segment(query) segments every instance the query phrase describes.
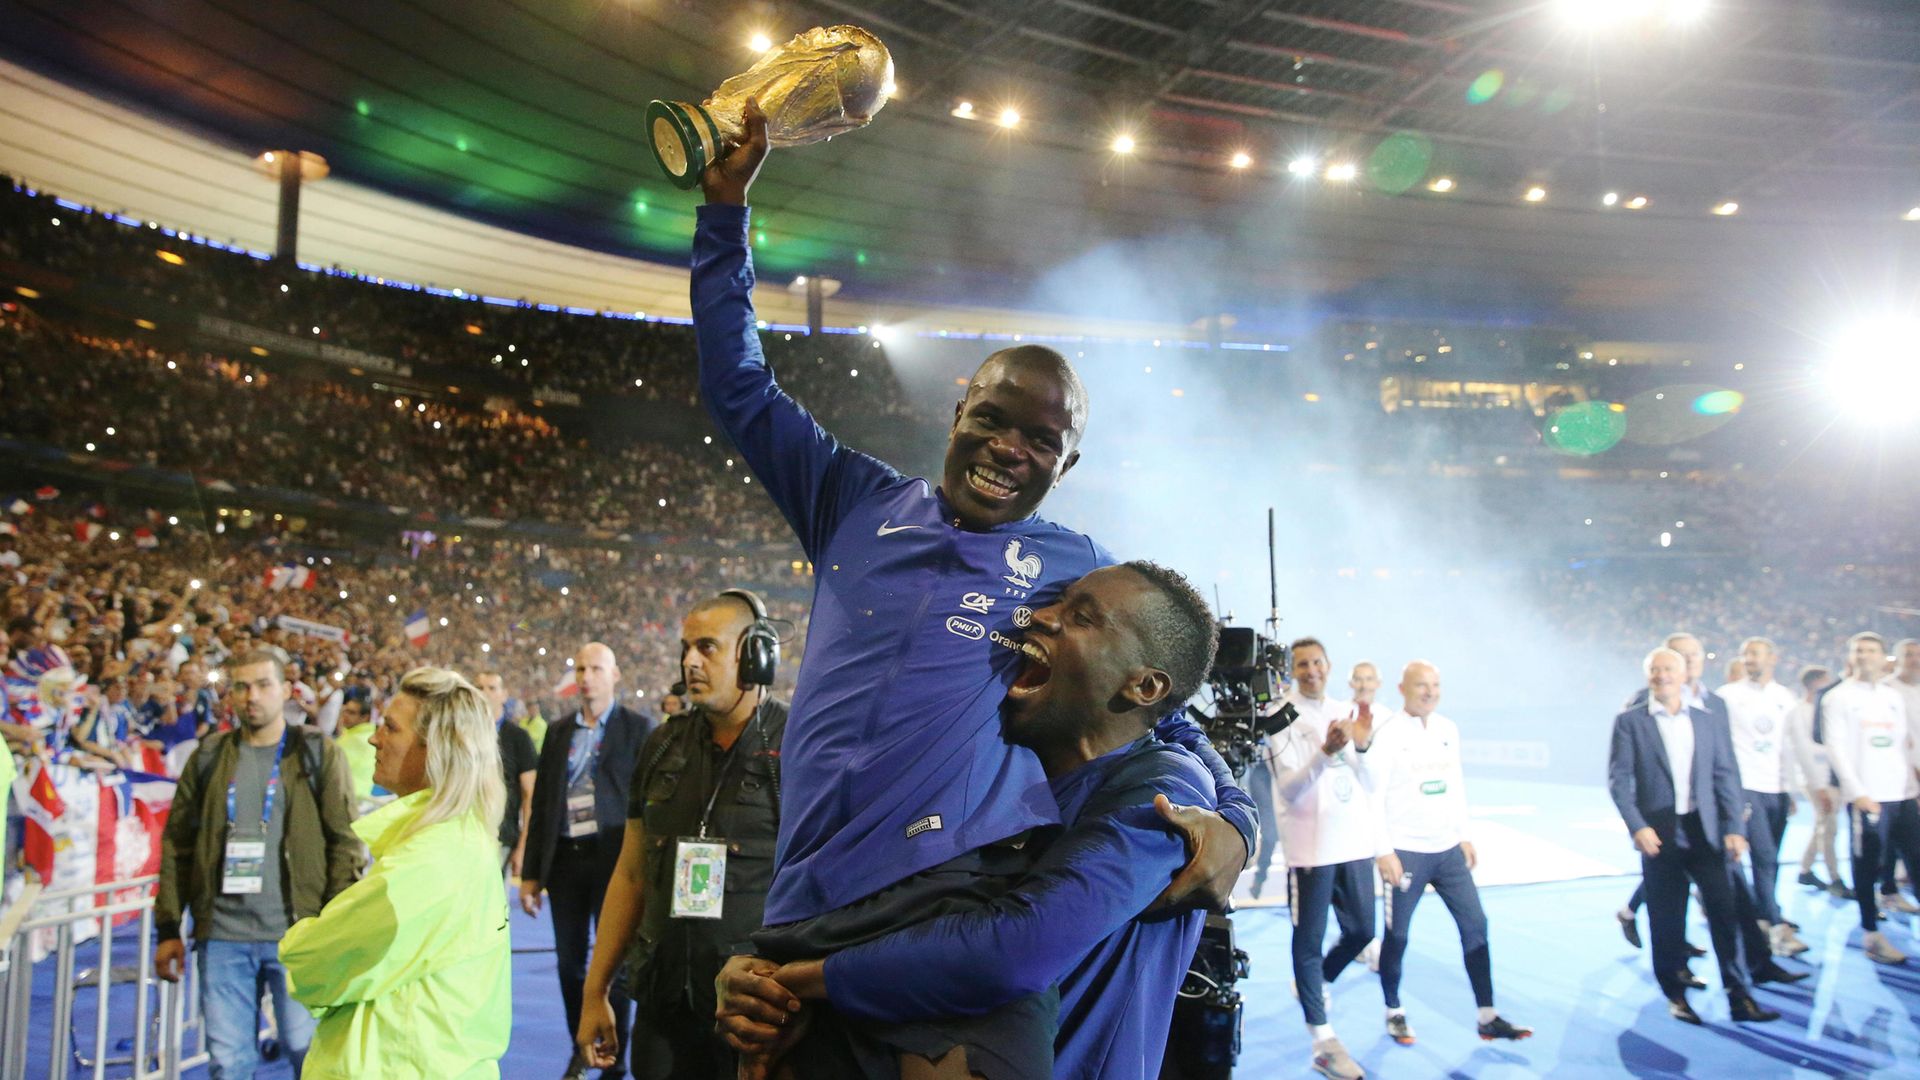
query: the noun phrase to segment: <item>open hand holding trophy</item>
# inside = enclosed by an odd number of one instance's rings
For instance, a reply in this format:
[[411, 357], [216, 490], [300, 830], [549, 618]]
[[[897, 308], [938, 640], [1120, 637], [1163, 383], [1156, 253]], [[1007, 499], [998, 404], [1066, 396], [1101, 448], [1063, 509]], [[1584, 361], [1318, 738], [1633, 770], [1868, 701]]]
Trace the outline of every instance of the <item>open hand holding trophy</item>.
[[644, 115], [650, 143], [662, 171], [679, 188], [697, 187], [703, 169], [743, 139], [745, 102], [753, 97], [767, 116], [769, 141], [775, 146], [794, 146], [823, 140], [866, 125], [886, 102], [893, 90], [893, 64], [887, 48], [873, 34], [850, 25], [811, 29], [766, 52], [749, 70], [725, 80], [703, 104], [654, 100]]

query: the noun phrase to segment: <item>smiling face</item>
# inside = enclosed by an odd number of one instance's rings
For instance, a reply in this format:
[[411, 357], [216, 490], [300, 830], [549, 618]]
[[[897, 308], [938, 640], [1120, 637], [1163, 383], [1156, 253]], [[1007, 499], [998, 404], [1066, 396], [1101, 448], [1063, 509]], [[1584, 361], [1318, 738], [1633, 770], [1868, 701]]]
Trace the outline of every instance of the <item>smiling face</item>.
[[1325, 649], [1317, 644], [1304, 644], [1293, 649], [1292, 666], [1293, 681], [1302, 695], [1311, 700], [1319, 700], [1324, 697], [1330, 668]]
[[1084, 391], [1069, 370], [1044, 361], [1028, 362], [997, 353], [981, 366], [956, 410], [943, 472], [942, 489], [964, 528], [982, 529], [1028, 517], [1079, 458], [1077, 447], [1085, 414]]
[[1104, 720], [1151, 706], [1165, 699], [1172, 687], [1168, 674], [1146, 663], [1149, 652], [1138, 613], [1142, 605], [1155, 602], [1153, 587], [1134, 571], [1116, 565], [1091, 572], [1069, 587], [1056, 602], [1035, 612], [1021, 644], [1026, 659], [1002, 709], [1007, 737], [1016, 744], [1033, 747], [1055, 745], [1094, 734]]
[[1645, 665], [1650, 695], [1655, 700], [1669, 705], [1680, 699], [1689, 683], [1686, 660], [1673, 648], [1663, 648], [1654, 652], [1648, 659]]
[[1416, 661], [1408, 665], [1404, 670], [1399, 689], [1404, 701], [1405, 712], [1416, 717], [1427, 717], [1436, 709], [1440, 699], [1440, 678], [1437, 669], [1432, 664]]

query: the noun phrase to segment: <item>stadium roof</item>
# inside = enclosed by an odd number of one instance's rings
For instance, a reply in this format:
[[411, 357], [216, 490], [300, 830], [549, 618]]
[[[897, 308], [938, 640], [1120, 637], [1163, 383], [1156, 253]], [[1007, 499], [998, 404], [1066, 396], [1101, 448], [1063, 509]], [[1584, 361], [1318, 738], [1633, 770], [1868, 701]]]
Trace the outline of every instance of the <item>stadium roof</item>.
[[[375, 8], [342, 0], [249, 4], [228, 0], [133, 5], [92, 0], [3, 0], [0, 53], [36, 72], [191, 128], [242, 154], [293, 147], [326, 155], [337, 179], [564, 245], [680, 263], [696, 198], [664, 184], [638, 135], [647, 100], [698, 97], [754, 59], [747, 41], [840, 21], [867, 26], [893, 48], [901, 93], [867, 131], [776, 155], [755, 194], [764, 275], [827, 273], [846, 282], [848, 294], [1062, 306], [1042, 283], [1121, 240], [1138, 274], [1165, 273], [1169, 302], [1194, 315], [1258, 303], [1455, 310], [1532, 317], [1686, 311], [1747, 303], [1756, 288], [1776, 289], [1813, 250], [1912, 250], [1920, 225], [1899, 220], [1920, 198], [1920, 10], [1898, 0], [1612, 3], [1421, 0], [876, 0], [736, 3], [636, 0], [401, 0]], [[1183, 259], [1204, 259], [1208, 288], [1196, 292]], [[0, 164], [22, 156], [17, 113]], [[1571, 8], [1592, 9], [1597, 21], [1576, 26]], [[496, 251], [471, 260], [498, 273]]]

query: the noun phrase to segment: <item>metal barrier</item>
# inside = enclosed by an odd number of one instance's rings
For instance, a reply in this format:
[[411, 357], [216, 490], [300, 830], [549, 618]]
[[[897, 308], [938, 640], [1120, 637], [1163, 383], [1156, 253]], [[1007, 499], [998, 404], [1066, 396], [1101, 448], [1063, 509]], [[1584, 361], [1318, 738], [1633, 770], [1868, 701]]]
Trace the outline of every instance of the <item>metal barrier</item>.
[[[108, 1068], [129, 1069], [134, 1080], [174, 1080], [185, 1070], [207, 1062], [204, 1025], [198, 1015], [197, 964], [186, 962], [180, 984], [158, 980], [153, 971], [153, 887], [158, 877], [149, 876], [54, 892], [25, 891], [13, 908], [0, 916], [0, 948], [4, 948], [4, 969], [0, 971], [0, 1080], [26, 1080], [28, 1065], [28, 1036], [36, 1018], [31, 1011], [36, 964], [31, 960], [30, 937], [36, 931], [53, 931], [54, 995], [46, 1025], [52, 1049], [44, 1076], [51, 1080], [68, 1080], [75, 1066], [102, 1080]], [[82, 1036], [72, 1028], [76, 998], [83, 988], [96, 992], [90, 1056], [82, 1053]], [[76, 972], [77, 928], [97, 922], [98, 961], [92, 972]], [[112, 1016], [111, 993], [116, 981], [133, 983], [135, 1000], [130, 1041], [124, 1033], [125, 1017]], [[117, 938], [132, 929], [135, 965], [116, 971], [113, 963]], [[131, 1056], [108, 1057], [116, 1026], [131, 1043]], [[187, 1057], [183, 1048], [191, 1031], [198, 1039], [196, 1050]], [[138, 898], [115, 901], [112, 894], [138, 889]], [[117, 915], [139, 916], [125, 927], [114, 926]]]

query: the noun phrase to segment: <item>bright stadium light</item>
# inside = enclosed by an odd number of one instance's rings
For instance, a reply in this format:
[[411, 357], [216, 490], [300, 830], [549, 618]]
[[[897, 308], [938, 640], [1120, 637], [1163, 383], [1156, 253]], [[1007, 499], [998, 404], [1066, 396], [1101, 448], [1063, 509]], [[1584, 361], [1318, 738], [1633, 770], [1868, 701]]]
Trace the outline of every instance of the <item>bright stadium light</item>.
[[1536, 185], [1531, 187], [1525, 192], [1524, 197], [1525, 201], [1535, 203], [1544, 201], [1547, 196], [1547, 192], [1544, 187]]
[[1136, 148], [1136, 140], [1129, 134], [1121, 133], [1112, 140], [1111, 149], [1115, 154], [1126, 155], [1131, 154]]
[[1230, 168], [1239, 169], [1245, 169], [1251, 166], [1253, 160], [1250, 154], [1245, 151], [1235, 151], [1229, 161]]
[[1018, 110], [1012, 107], [1002, 108], [997, 120], [998, 125], [1004, 128], [1011, 129], [1016, 127], [1020, 124], [1022, 117]]
[[1610, 207], [1615, 206], [1619, 200], [1619, 193], [1610, 190], [1603, 195], [1601, 201], [1603, 206]]
[[1709, 0], [1670, 0], [1666, 6], [1666, 15], [1669, 20], [1677, 25], [1688, 26], [1697, 24], [1705, 17], [1711, 5]]
[[1714, 206], [1710, 212], [1717, 216], [1731, 216], [1737, 213], [1740, 205], [1735, 201], [1728, 200]]
[[1920, 206], [1915, 206], [1906, 212], [1903, 216], [1903, 220], [1909, 221], [1920, 222]]
[[1456, 185], [1454, 180], [1448, 177], [1438, 177], [1428, 184], [1428, 190], [1437, 193], [1445, 193], [1453, 191]]
[[1340, 162], [1329, 165], [1324, 176], [1329, 182], [1350, 182], [1357, 176], [1357, 166], [1350, 162]]
[[1291, 160], [1287, 167], [1290, 174], [1299, 177], [1310, 177], [1317, 171], [1318, 163], [1314, 157], [1308, 156], [1301, 156]]
[[1896, 315], [1869, 319], [1850, 326], [1830, 343], [1821, 372], [1821, 380], [1829, 396], [1851, 417], [1876, 426], [1906, 422], [1910, 415], [1911, 402], [1920, 396], [1920, 316]]
[[749, 49], [756, 53], [764, 53], [771, 49], [773, 44], [769, 36], [763, 32], [755, 32], [750, 38], [748, 44]]
[[975, 119], [974, 107], [972, 101], [960, 100], [951, 111], [951, 115], [964, 119]]

